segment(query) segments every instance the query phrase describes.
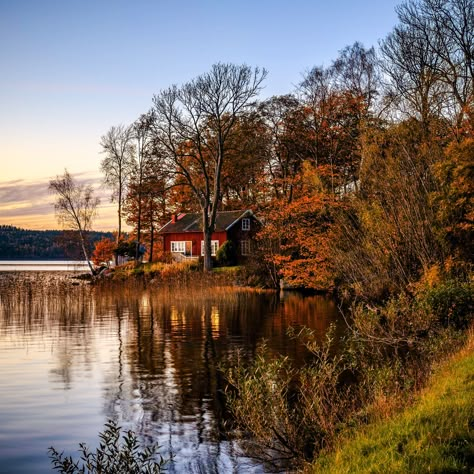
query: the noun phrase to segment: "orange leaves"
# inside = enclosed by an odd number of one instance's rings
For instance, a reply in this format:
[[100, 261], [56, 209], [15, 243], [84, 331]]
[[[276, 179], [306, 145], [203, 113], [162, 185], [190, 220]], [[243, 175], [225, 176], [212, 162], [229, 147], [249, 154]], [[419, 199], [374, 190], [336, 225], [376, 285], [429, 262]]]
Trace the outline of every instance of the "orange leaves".
[[116, 247], [115, 242], [110, 239], [106, 238], [102, 238], [101, 240], [96, 243], [92, 256], [92, 260], [95, 265], [99, 266], [105, 264], [108, 266], [109, 262], [113, 260], [114, 256], [114, 251]]
[[[264, 257], [278, 268], [279, 276], [295, 286], [322, 290], [330, 289], [333, 285], [334, 274], [330, 256], [331, 242], [333, 235], [333, 212], [344, 204], [323, 193], [319, 193], [312, 195], [305, 195], [289, 203], [282, 201], [275, 201], [267, 217], [265, 226], [259, 236], [260, 240], [273, 243], [273, 253], [267, 252]], [[265, 248], [271, 248], [268, 244]]]

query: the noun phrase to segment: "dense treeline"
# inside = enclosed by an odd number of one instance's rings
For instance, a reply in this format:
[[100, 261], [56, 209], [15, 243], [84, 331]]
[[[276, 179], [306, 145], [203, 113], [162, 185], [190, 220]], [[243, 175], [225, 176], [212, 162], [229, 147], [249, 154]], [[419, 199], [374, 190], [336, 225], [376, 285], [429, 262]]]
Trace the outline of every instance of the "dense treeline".
[[[134, 227], [134, 238], [153, 248], [157, 229], [175, 212], [201, 211], [205, 242], [209, 244], [217, 210], [251, 208], [266, 224], [259, 239], [260, 270], [273, 285], [283, 278], [294, 285], [324, 290], [339, 285], [360, 296], [381, 299], [416, 281], [434, 265], [463, 272], [473, 261], [473, 88], [474, 74], [473, 53], [474, 10], [472, 0], [422, 0], [405, 3], [398, 8], [399, 23], [377, 48], [366, 48], [358, 42], [344, 49], [329, 67], [315, 67], [306, 72], [294, 93], [257, 101], [267, 71], [221, 63], [214, 65], [210, 71], [181, 86], [173, 86], [154, 95], [150, 110], [129, 126], [112, 127], [101, 142], [105, 156], [101, 167], [119, 205], [119, 230], [122, 216]], [[205, 257], [206, 270], [212, 263]]]
[[[474, 253], [474, 0], [410, 0], [397, 7], [398, 23], [377, 49], [357, 43], [343, 49], [328, 67], [314, 67], [305, 73], [295, 92], [259, 101], [259, 93], [268, 73], [262, 69], [218, 63], [210, 71], [180, 86], [172, 86], [155, 94], [148, 111], [130, 126], [112, 127], [101, 142], [105, 157], [101, 165], [118, 206], [119, 236], [122, 216], [132, 227], [137, 250], [142, 241], [152, 250], [157, 228], [173, 213], [199, 211], [202, 215], [205, 248], [204, 269], [210, 270], [210, 240], [217, 211], [250, 208], [264, 221], [255, 252], [255, 266], [249, 270], [276, 287], [282, 279], [298, 287], [327, 290], [335, 288], [352, 303], [344, 347], [335, 356], [331, 331], [322, 347], [315, 334], [304, 329], [291, 335], [303, 341], [312, 357], [303, 369], [296, 369], [288, 358], [273, 356], [262, 343], [250, 367], [238, 357], [227, 364], [228, 405], [243, 433], [253, 435], [248, 447], [260, 458], [280, 464], [276, 470], [292, 470], [337, 445], [340, 435], [395, 411], [426, 383], [434, 362], [459, 347], [473, 321], [474, 291], [472, 272]], [[446, 445], [447, 456], [453, 463], [442, 472], [464, 472], [473, 457]], [[403, 441], [389, 451], [403, 457]], [[151, 251], [149, 259], [159, 258], [159, 252]]]
[[[65, 232], [54, 230], [26, 230], [12, 226], [0, 225], [0, 259], [83, 259], [77, 239], [74, 232]], [[92, 232], [89, 237], [89, 244], [92, 246], [103, 237], [112, 238], [112, 233], [98, 232]]]
[[[252, 188], [250, 203], [264, 213], [266, 224], [261, 235], [262, 259], [271, 273], [302, 286], [317, 288], [336, 287], [351, 303], [346, 320], [348, 330], [343, 349], [334, 354], [330, 332], [324, 345], [308, 330], [291, 334], [304, 342], [313, 357], [303, 369], [296, 369], [286, 357], [274, 357], [263, 343], [250, 367], [237, 358], [230, 361], [226, 375], [232, 387], [228, 392], [229, 406], [242, 431], [255, 436], [247, 448], [263, 459], [287, 462], [292, 470], [339, 446], [343, 437], [351, 438], [355, 430], [377, 420], [383, 420], [411, 401], [414, 393], [426, 384], [434, 364], [464, 344], [467, 328], [472, 328], [474, 309], [473, 259], [474, 255], [474, 2], [470, 0], [414, 0], [397, 7], [399, 23], [381, 43], [378, 51], [365, 49], [357, 43], [345, 49], [329, 68], [315, 68], [306, 74], [295, 97], [273, 98], [263, 104], [271, 113], [263, 116], [265, 129], [270, 131], [269, 155], [258, 176], [258, 188]], [[472, 466], [472, 451], [456, 449], [456, 440], [438, 435], [436, 423], [428, 418], [422, 422], [434, 428], [424, 435], [418, 430], [407, 434], [416, 440], [418, 450], [436, 437], [442, 445], [443, 460], [418, 459], [416, 454], [405, 452], [406, 435], [397, 434], [377, 447], [365, 445], [357, 453], [365, 460], [374, 449], [384, 449], [398, 470], [404, 464], [410, 472], [464, 472]], [[474, 434], [471, 428], [463, 439], [464, 446], [473, 446]], [[446, 432], [454, 432], [451, 419], [445, 419]], [[462, 424], [469, 425], [469, 415], [464, 414]]]

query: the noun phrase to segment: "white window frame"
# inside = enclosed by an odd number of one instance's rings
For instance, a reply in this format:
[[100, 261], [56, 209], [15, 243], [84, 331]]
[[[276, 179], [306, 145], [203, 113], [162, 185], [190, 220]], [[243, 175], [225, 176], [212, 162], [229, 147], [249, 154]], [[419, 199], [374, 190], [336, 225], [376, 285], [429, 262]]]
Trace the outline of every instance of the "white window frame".
[[[191, 241], [171, 241], [170, 246], [171, 252], [174, 253], [179, 253], [183, 255], [186, 255], [186, 243]], [[192, 254], [192, 242], [191, 244], [191, 256]]]
[[[218, 250], [220, 246], [219, 245], [219, 241], [217, 240], [211, 240], [211, 256], [216, 256]], [[204, 242], [202, 239], [201, 244], [201, 256], [204, 256]]]
[[242, 231], [249, 231], [250, 229], [250, 218], [243, 218], [241, 222], [242, 222]]
[[247, 239], [248, 240], [241, 240], [240, 245], [241, 243], [241, 254], [242, 256], [246, 256], [251, 255], [251, 241]]

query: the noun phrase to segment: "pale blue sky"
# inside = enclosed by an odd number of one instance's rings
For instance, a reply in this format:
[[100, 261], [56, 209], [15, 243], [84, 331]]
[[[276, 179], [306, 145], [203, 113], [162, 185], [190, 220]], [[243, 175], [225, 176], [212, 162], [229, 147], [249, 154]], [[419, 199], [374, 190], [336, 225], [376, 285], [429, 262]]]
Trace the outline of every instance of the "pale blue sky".
[[[213, 63], [220, 61], [264, 67], [269, 71], [262, 97], [292, 92], [303, 72], [316, 65], [329, 65], [342, 48], [360, 40], [366, 47], [375, 46], [397, 23], [394, 7], [400, 0], [335, 0], [331, 1], [287, 0], [244, 0], [232, 2], [224, 0], [181, 1], [147, 0], [0, 0], [0, 224], [8, 223], [34, 228], [55, 227], [47, 210], [52, 197], [39, 191], [47, 186], [48, 179], [62, 172], [65, 167], [74, 174], [81, 173], [91, 179], [97, 176], [101, 157], [98, 143], [102, 134], [113, 125], [132, 122], [137, 116], [150, 108], [152, 95], [174, 83], [180, 84], [208, 70]], [[38, 190], [34, 201], [25, 199], [24, 192], [15, 200], [15, 194], [23, 185]], [[110, 210], [104, 209], [100, 227], [109, 228], [112, 224], [105, 217]]]

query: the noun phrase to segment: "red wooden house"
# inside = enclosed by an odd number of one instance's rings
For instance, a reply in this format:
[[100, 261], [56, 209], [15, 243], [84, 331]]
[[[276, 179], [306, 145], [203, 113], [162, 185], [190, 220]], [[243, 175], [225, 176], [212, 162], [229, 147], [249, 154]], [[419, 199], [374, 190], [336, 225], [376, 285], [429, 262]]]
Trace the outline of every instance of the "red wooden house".
[[[172, 216], [171, 220], [160, 229], [159, 233], [163, 238], [163, 247], [165, 252], [169, 252], [177, 258], [197, 258], [203, 254], [203, 238], [202, 217], [201, 213], [183, 213]], [[260, 225], [260, 223], [251, 210], [240, 211], [223, 211], [217, 213], [215, 230], [211, 238], [211, 247], [212, 255], [215, 256], [219, 247], [227, 240], [233, 241], [240, 261], [251, 254], [251, 240]]]

